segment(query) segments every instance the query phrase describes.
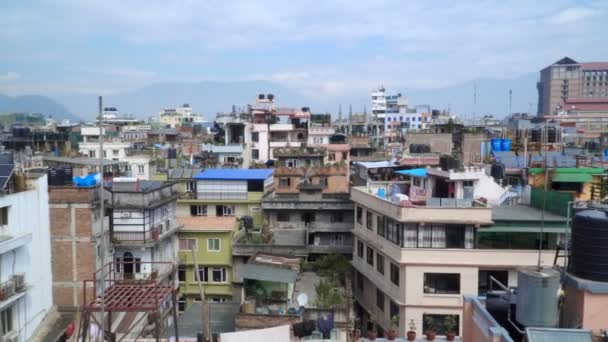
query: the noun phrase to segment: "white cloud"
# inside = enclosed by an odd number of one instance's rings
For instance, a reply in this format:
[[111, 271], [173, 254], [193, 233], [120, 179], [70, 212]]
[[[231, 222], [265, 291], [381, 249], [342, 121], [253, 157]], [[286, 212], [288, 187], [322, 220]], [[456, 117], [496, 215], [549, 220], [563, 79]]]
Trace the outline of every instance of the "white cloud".
[[10, 71], [3, 74], [0, 74], [0, 81], [4, 82], [8, 82], [18, 80], [21, 76], [19, 73], [11, 71]]
[[554, 15], [547, 18], [547, 21], [552, 24], [569, 24], [581, 21], [595, 15], [600, 14], [595, 10], [590, 8], [582, 7], [575, 7], [571, 8], [568, 8], [561, 11]]

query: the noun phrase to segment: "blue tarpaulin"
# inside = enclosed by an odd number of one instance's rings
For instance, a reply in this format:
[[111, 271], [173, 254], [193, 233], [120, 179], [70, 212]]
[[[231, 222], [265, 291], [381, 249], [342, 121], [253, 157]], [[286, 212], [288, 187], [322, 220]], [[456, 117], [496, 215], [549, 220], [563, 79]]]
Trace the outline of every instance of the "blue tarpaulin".
[[73, 178], [73, 182], [76, 187], [89, 187], [97, 185], [101, 180], [101, 177], [99, 173], [91, 173], [84, 177], [74, 176]]
[[411, 176], [416, 177], [426, 177], [427, 175], [427, 173], [426, 168], [417, 168], [415, 169], [403, 170], [395, 171], [395, 173], [403, 175]]

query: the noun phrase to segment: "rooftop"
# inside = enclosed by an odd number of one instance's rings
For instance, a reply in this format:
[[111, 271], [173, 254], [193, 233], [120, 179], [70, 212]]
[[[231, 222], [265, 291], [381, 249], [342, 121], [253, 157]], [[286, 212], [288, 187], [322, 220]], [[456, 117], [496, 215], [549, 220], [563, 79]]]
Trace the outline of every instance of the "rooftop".
[[201, 172], [193, 178], [201, 180], [265, 180], [270, 177], [271, 177], [274, 170], [272, 169], [208, 169]]
[[172, 183], [161, 182], [159, 181], [153, 181], [143, 180], [141, 181], [117, 182], [113, 182], [109, 183], [106, 187], [113, 192], [132, 192], [143, 193], [150, 192], [156, 190], [162, 189], [163, 187], [172, 185]]
[[[78, 165], [95, 166], [99, 166], [99, 159], [86, 157], [60, 157], [44, 156], [43, 159], [46, 162], [52, 162], [66, 164]], [[119, 165], [124, 165], [127, 163], [125, 162], [116, 161], [105, 159], [104, 158], [103, 163], [104, 166]]]
[[189, 217], [178, 217], [177, 219], [180, 225], [183, 225], [182, 231], [231, 231], [237, 229], [237, 224], [236, 217], [222, 217], [200, 216], [193, 216]]
[[191, 179], [195, 177], [195, 176], [203, 171], [203, 168], [180, 167], [179, 167], [176, 168], [169, 171], [169, 178], [174, 179]]
[[[514, 221], [541, 221], [542, 210], [530, 206], [522, 205], [514, 205], [512, 206], [496, 206], [492, 208], [492, 219], [501, 221], [505, 220]], [[563, 216], [554, 214], [545, 210], [544, 217], [544, 221], [562, 222], [566, 222], [567, 218]]]

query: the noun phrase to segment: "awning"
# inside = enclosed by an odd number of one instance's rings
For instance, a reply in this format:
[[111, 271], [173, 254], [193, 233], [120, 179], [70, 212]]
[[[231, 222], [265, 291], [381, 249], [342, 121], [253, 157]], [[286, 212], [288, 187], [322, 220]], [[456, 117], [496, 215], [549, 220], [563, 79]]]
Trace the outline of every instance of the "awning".
[[593, 178], [591, 174], [587, 174], [567, 173], [555, 173], [552, 179], [552, 182], [561, 182], [582, 183], [591, 182]]
[[294, 270], [265, 265], [253, 264], [245, 264], [241, 269], [241, 274], [243, 279], [251, 279], [256, 280], [276, 282], [287, 283], [295, 283], [296, 278], [297, 274]]
[[[495, 227], [481, 228], [477, 229], [477, 233], [508, 233], [512, 232], [533, 233], [540, 233], [540, 225], [538, 226], [517, 226], [511, 227], [503, 226]], [[569, 232], [567, 227], [544, 227], [543, 230], [544, 233], [554, 233], [556, 234], [565, 233]]]

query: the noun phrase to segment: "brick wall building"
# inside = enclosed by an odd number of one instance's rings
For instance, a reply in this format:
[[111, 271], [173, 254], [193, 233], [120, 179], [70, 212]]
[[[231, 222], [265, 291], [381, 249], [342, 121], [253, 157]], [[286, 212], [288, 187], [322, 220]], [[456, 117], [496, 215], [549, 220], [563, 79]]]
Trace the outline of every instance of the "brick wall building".
[[97, 255], [100, 242], [100, 211], [99, 192], [96, 187], [51, 186], [49, 191], [50, 223], [51, 235], [53, 286], [53, 294], [54, 304], [61, 310], [68, 310], [81, 304], [83, 280], [90, 279], [101, 263]]

